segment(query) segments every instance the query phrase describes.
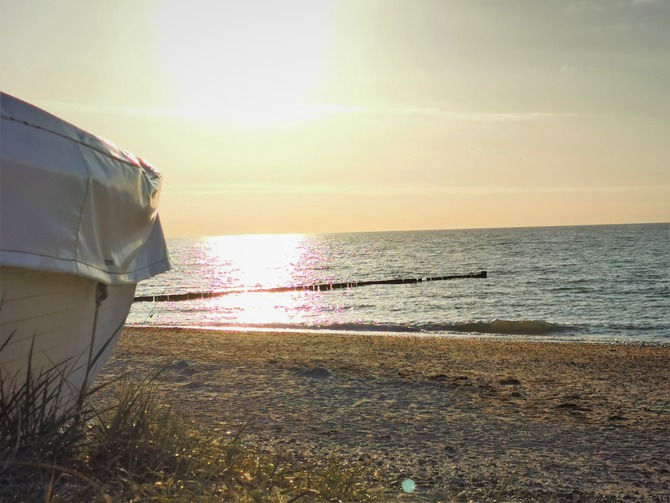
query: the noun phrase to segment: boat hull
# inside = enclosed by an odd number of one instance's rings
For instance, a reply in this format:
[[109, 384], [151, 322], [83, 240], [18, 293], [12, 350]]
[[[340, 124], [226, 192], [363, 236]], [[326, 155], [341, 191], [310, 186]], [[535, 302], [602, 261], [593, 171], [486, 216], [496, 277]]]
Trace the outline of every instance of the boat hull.
[[9, 397], [31, 380], [46, 378], [54, 382], [49, 387], [59, 387], [58, 401], [48, 405], [63, 410], [71, 408], [94, 380], [116, 344], [133, 300], [136, 284], [104, 286], [92, 279], [66, 274], [10, 267], [0, 267], [0, 378], [3, 396]]
[[115, 346], [132, 302], [136, 283], [170, 269], [169, 255], [158, 213], [162, 176], [150, 163], [119, 148], [107, 141], [22, 100], [0, 91], [0, 277], [0, 404], [13, 411], [29, 409], [17, 405], [22, 398], [27, 398], [27, 407], [56, 407], [64, 412], [72, 403], [77, 404]]

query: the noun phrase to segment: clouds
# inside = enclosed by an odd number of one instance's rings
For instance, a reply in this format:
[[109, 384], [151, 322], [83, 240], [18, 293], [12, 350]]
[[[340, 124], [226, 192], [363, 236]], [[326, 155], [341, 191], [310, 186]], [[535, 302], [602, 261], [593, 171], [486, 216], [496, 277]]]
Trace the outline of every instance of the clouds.
[[[319, 105], [303, 107], [294, 111], [295, 119], [299, 122], [322, 120], [340, 115], [356, 115], [428, 118], [436, 118], [452, 121], [481, 122], [518, 122], [567, 119], [577, 117], [575, 112], [525, 111], [496, 112], [490, 111], [457, 111], [446, 105], [438, 104], [416, 105], [417, 106], [392, 104], [384, 105], [367, 105], [324, 103]], [[48, 100], [35, 101], [35, 104], [56, 113], [116, 116], [139, 116], [157, 118], [196, 120], [208, 117], [192, 109], [168, 108], [160, 109], [156, 108], [124, 107], [110, 105]], [[567, 72], [580, 71], [581, 69], [565, 65], [561, 70]]]
[[441, 118], [452, 121], [485, 122], [507, 122], [530, 121], [569, 118], [573, 117], [577, 114], [562, 112], [525, 112], [521, 111], [515, 112], [459, 112], [445, 107], [437, 106], [389, 106], [385, 107], [357, 107], [355, 112], [382, 115], [405, 116]]

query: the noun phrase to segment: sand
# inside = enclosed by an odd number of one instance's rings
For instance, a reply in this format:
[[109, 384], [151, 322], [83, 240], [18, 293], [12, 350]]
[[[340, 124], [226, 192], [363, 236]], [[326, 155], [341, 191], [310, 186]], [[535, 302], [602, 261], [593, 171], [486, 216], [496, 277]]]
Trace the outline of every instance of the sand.
[[386, 486], [400, 494], [402, 481], [409, 478], [416, 482], [415, 500], [471, 501], [670, 501], [670, 345], [624, 345], [511, 341], [507, 339], [431, 338], [373, 335], [260, 333], [128, 327], [101, 377], [105, 379], [130, 371], [141, 378], [170, 362], [157, 381], [161, 392], [201, 424], [224, 435], [247, 424], [243, 439], [251, 447], [262, 451], [279, 449], [291, 457], [335, 455], [381, 468]]

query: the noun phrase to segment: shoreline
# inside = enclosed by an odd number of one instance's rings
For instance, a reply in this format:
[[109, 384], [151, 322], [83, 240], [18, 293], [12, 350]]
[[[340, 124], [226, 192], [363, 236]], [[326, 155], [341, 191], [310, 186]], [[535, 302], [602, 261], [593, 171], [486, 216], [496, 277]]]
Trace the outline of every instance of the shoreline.
[[648, 340], [617, 338], [611, 338], [596, 336], [589, 338], [556, 337], [547, 335], [493, 333], [489, 332], [476, 333], [454, 331], [450, 332], [443, 332], [388, 330], [352, 330], [321, 328], [296, 328], [259, 327], [238, 325], [232, 326], [192, 325], [126, 324], [124, 330], [161, 330], [170, 331], [177, 330], [208, 333], [229, 333], [233, 334], [248, 333], [255, 333], [297, 335], [305, 334], [309, 335], [334, 336], [359, 336], [402, 337], [428, 339], [435, 339], [496, 340], [500, 341], [569, 344], [598, 344], [631, 346], [670, 347], [670, 339], [652, 339]]
[[670, 391], [670, 345], [574, 342], [563, 344], [493, 337], [412, 337], [372, 334], [281, 333], [263, 331], [127, 327], [103, 372], [103, 381], [129, 372], [141, 379], [168, 365], [156, 379], [159, 392], [202, 425], [223, 435], [244, 428], [243, 441], [251, 448], [300, 458], [334, 455], [380, 468], [387, 487], [400, 492], [400, 481], [410, 477], [417, 483], [417, 495], [447, 494], [453, 497], [464, 491], [503, 491], [514, 501], [600, 501], [660, 501], [670, 498]]

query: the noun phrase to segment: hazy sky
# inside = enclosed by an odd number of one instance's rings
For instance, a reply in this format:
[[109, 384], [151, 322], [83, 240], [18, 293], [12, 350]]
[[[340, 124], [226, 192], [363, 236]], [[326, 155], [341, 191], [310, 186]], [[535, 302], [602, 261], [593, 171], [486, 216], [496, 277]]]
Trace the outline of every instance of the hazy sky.
[[42, 107], [151, 161], [165, 175], [160, 214], [167, 233], [172, 236], [247, 233], [422, 229], [670, 221], [670, 0], [314, 0], [294, 1], [0, 0], [0, 89]]

